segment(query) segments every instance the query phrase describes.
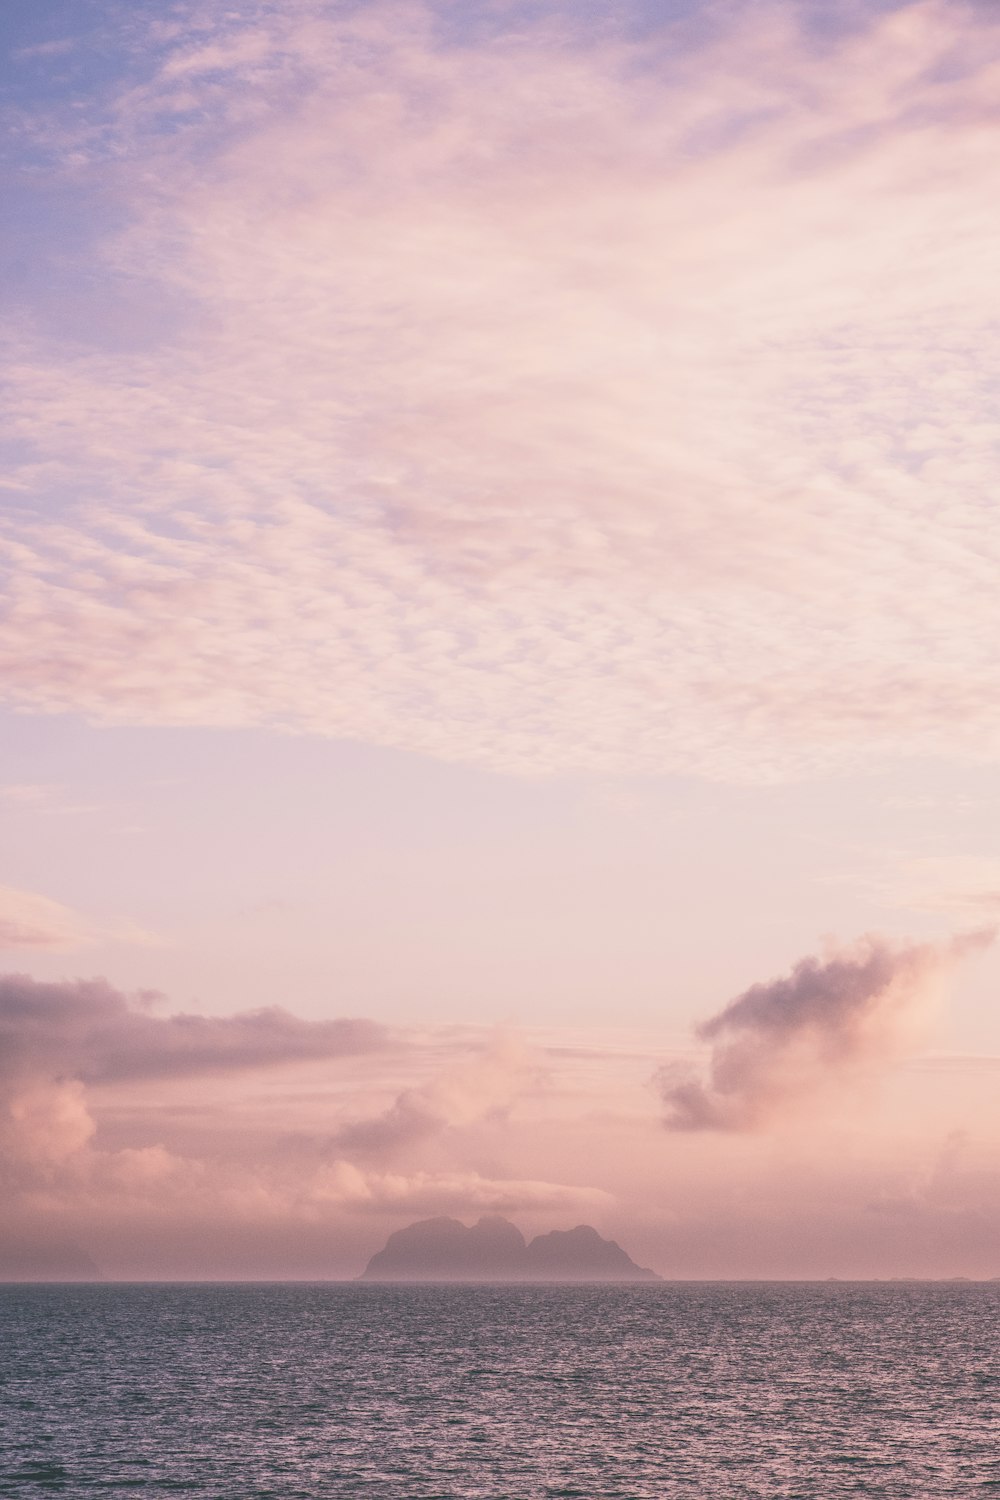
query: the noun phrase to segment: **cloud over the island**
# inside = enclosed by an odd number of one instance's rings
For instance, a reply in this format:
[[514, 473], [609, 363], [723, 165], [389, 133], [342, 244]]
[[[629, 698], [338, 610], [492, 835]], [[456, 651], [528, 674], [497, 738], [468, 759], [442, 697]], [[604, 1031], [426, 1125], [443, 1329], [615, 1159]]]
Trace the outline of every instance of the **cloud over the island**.
[[527, 1049], [511, 1034], [498, 1033], [480, 1050], [458, 1062], [452, 1062], [428, 1082], [401, 1091], [389, 1107], [377, 1115], [345, 1124], [334, 1138], [334, 1144], [341, 1149], [366, 1156], [390, 1156], [454, 1126], [462, 1127], [487, 1117], [501, 1115], [509, 1108], [532, 1069]]
[[565, 768], [773, 777], [893, 751], [995, 755], [1000, 743], [994, 594], [1000, 551], [993, 513], [1000, 336], [994, 136], [1000, 27], [990, 8], [954, 0], [847, 8], [834, 28], [805, 0], [710, 7], [700, 26], [619, 10], [601, 27], [584, 10], [428, 4], [209, 3], [198, 8], [197, 32], [136, 17], [124, 40], [126, 79], [32, 122], [30, 147], [67, 200], [99, 206], [37, 247], [46, 291], [26, 279], [8, 326], [10, 500], [0, 541], [5, 576], [0, 675], [9, 701], [109, 722], [280, 726], [528, 773]]
[[993, 929], [961, 935], [948, 943], [896, 946], [874, 936], [822, 959], [808, 957], [796, 964], [790, 975], [754, 985], [697, 1028], [698, 1037], [711, 1046], [706, 1078], [699, 1078], [674, 1065], [662, 1069], [657, 1078], [666, 1109], [665, 1124], [670, 1130], [754, 1130], [813, 1096], [897, 1055], [913, 1039], [914, 1025], [934, 983], [962, 957], [990, 945], [997, 935]]
[[[79, 1242], [116, 1267], [205, 1268], [218, 1253], [221, 1267], [324, 1267], [323, 1227], [350, 1243], [363, 1233], [364, 1219], [473, 1210], [580, 1213], [612, 1203], [610, 1192], [570, 1173], [568, 1179], [505, 1167], [497, 1148], [505, 1113], [531, 1062], [522, 1046], [505, 1034], [398, 1034], [366, 1019], [305, 1020], [280, 1007], [217, 1016], [160, 1013], [165, 999], [149, 991], [126, 995], [103, 980], [44, 982], [10, 973], [0, 977], [0, 1184], [7, 1220], [0, 1241], [0, 1273], [34, 1255], [44, 1268], [60, 1245]], [[400, 1068], [425, 1079], [402, 1091], [390, 1110], [366, 1115], [355, 1104]], [[329, 1121], [330, 1113], [347, 1123], [332, 1131], [291, 1132], [289, 1120]], [[465, 1149], [464, 1127], [478, 1133], [479, 1149]], [[486, 1153], [480, 1144], [492, 1128]]]

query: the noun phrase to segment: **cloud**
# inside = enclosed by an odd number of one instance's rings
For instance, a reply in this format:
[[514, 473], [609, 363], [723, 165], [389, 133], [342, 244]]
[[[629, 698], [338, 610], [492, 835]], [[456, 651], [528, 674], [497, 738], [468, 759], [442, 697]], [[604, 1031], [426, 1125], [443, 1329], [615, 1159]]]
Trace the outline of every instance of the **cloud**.
[[[456, 1126], [476, 1123], [505, 1109], [525, 1069], [524, 1059], [514, 1041], [495, 1036], [474, 1054], [401, 1095], [396, 1107], [330, 1139], [313, 1138], [307, 1151], [287, 1148], [288, 1111], [314, 1119], [339, 1106], [350, 1068], [317, 1096], [315, 1073], [305, 1089], [294, 1066], [321, 1058], [369, 1058], [373, 1068], [390, 1041], [383, 1029], [365, 1020], [305, 1021], [277, 1008], [218, 1017], [152, 1014], [153, 994], [126, 996], [102, 980], [49, 983], [9, 974], [0, 978], [0, 1180], [9, 1234], [38, 1254], [32, 1275], [54, 1275], [59, 1245], [78, 1240], [116, 1275], [154, 1268], [173, 1275], [180, 1264], [192, 1275], [216, 1263], [225, 1275], [307, 1264], [322, 1274], [336, 1237], [361, 1237], [365, 1218], [480, 1209], [575, 1212], [612, 1201], [607, 1190], [512, 1170], [497, 1162], [469, 1162]], [[434, 1138], [433, 1159], [388, 1165], [384, 1159]], [[271, 1078], [246, 1089], [246, 1074], [267, 1069]], [[350, 1253], [360, 1269], [372, 1248]], [[442, 1039], [434, 1037], [429, 1050], [437, 1057]], [[10, 1270], [0, 1254], [0, 1280]], [[273, 1079], [287, 1075], [276, 1095]], [[273, 1111], [280, 1100], [280, 1129]]]
[[896, 861], [874, 882], [876, 895], [898, 907], [946, 914], [970, 920], [993, 918], [1000, 909], [1000, 860], [987, 856], [959, 856], [920, 856]]
[[[4, 1207], [4, 1240], [42, 1249], [76, 1242], [112, 1277], [356, 1275], [390, 1228], [428, 1214], [524, 1213], [541, 1229], [562, 1218], [590, 1220], [673, 1274], [696, 1277], [996, 1273], [996, 1077], [965, 1059], [924, 1060], [895, 1079], [891, 1115], [833, 1111], [808, 1130], [693, 1132], [682, 1150], [668, 1149], [634, 1102], [651, 1036], [573, 1030], [534, 1037], [547, 1071], [537, 1080], [529, 1054], [523, 1073], [481, 1073], [482, 1100], [476, 1104], [476, 1071], [499, 1043], [471, 1029], [423, 1027], [396, 1045], [306, 1069], [299, 1062], [155, 1076], [148, 1067], [110, 1067], [105, 1043], [79, 1042], [63, 1013], [34, 1003], [35, 1035], [29, 1047], [24, 1007], [8, 989], [0, 1045], [0, 1194]], [[773, 1016], [768, 1030], [754, 1008], [753, 1024], [776, 1043], [784, 1092], [765, 1107], [793, 1110], [824, 1088], [851, 1089], [859, 1067], [876, 1068], [911, 1036], [934, 967], [920, 980], [914, 959], [912, 994], [899, 967], [897, 1001], [874, 996], [855, 1029], [871, 1033], [867, 1064], [852, 1043], [820, 1036], [808, 1099], [788, 1091], [794, 1068]], [[338, 1122], [379, 1120], [372, 1100], [398, 1097], [403, 1079], [436, 1102], [434, 1130], [418, 1139], [349, 1150], [335, 1139]], [[925, 1193], [929, 1155], [956, 1129], [979, 1141], [969, 1170]], [[81, 1005], [67, 985], [60, 1000], [94, 1021], [121, 1010], [92, 996]], [[877, 944], [823, 958], [862, 970]], [[458, 1077], [457, 1100], [448, 1108], [434, 1086]], [[164, 1009], [129, 996], [127, 1010], [157, 1018]]]
[[963, 956], [992, 944], [996, 935], [994, 930], [963, 935], [944, 945], [916, 945], [894, 948], [878, 937], [866, 937], [855, 948], [824, 959], [806, 958], [796, 965], [789, 976], [753, 986], [698, 1028], [698, 1036], [711, 1047], [707, 1079], [700, 1080], [670, 1066], [657, 1079], [666, 1109], [665, 1125], [671, 1130], [754, 1130], [826, 1089], [860, 1075], [873, 1064], [895, 1056], [912, 1036], [913, 1022], [934, 981]]
[[41, 58], [45, 59], [62, 56], [73, 51], [78, 44], [73, 38], [67, 37], [47, 41], [15, 49], [11, 55], [17, 61], [27, 61]]
[[0, 800], [25, 808], [45, 806], [49, 803], [53, 792], [58, 789], [47, 783], [8, 783], [0, 786]]
[[179, 1077], [261, 1068], [324, 1057], [355, 1056], [385, 1048], [389, 1037], [382, 1027], [366, 1019], [304, 1020], [277, 1006], [218, 1017], [182, 1013], [158, 1017], [141, 1008], [151, 997], [147, 994], [130, 998], [101, 979], [42, 983], [23, 974], [0, 975], [0, 1074], [41, 1073], [46, 1075], [68, 1073], [88, 1084]]
[[[297, 1064], [324, 1058], [359, 1058], [390, 1051], [390, 1037], [382, 1027], [364, 1020], [305, 1021], [277, 1007], [221, 1017], [154, 1014], [155, 994], [124, 995], [103, 980], [43, 983], [21, 975], [0, 976], [0, 1183], [25, 1233], [33, 1233], [43, 1207], [65, 1217], [48, 1230], [107, 1219], [128, 1226], [161, 1219], [167, 1240], [190, 1221], [213, 1225], [213, 1233], [234, 1225], [309, 1226], [343, 1214], [421, 1213], [481, 1208], [512, 1209], [578, 1208], [609, 1201], [608, 1192], [468, 1162], [457, 1128], [503, 1115], [531, 1070], [531, 1060], [515, 1039], [501, 1034], [460, 1047], [472, 1055], [452, 1060], [425, 1083], [402, 1091], [389, 1109], [330, 1134], [297, 1137], [275, 1127], [273, 1094], [249, 1102], [239, 1080], [252, 1070], [287, 1071]], [[291, 1078], [282, 1097], [282, 1121], [290, 1108], [316, 1120], [341, 1103], [342, 1080], [318, 1101]], [[396, 1155], [433, 1143], [432, 1158], [387, 1165]], [[176, 1085], [212, 1078], [212, 1098]], [[176, 1087], [158, 1100], [156, 1088], [170, 1080]], [[438, 1057], [443, 1040], [430, 1037], [430, 1055]], [[449, 1031], [444, 1050], [452, 1055], [456, 1044]]]
[[128, 79], [31, 137], [64, 183], [116, 209], [97, 236], [81, 237], [75, 284], [54, 305], [30, 292], [10, 338], [12, 476], [19, 489], [0, 542], [7, 577], [0, 672], [10, 700], [39, 711], [77, 710], [104, 722], [259, 724], [346, 737], [529, 774], [571, 768], [774, 778], [891, 753], [994, 756], [1000, 746], [1000, 678], [992, 640], [1000, 546], [993, 523], [1000, 304], [993, 140], [1000, 29], [984, 7], [930, 0], [851, 14], [857, 24], [820, 35], [813, 7], [786, 1], [712, 8], [704, 27], [664, 24], [630, 36], [625, 12], [611, 6], [603, 25], [548, 9], [507, 27], [493, 8], [397, 5], [258, 4], [207, 6], [128, 55]]
[[415, 1145], [454, 1127], [470, 1124], [491, 1116], [501, 1115], [509, 1108], [530, 1073], [530, 1058], [521, 1044], [509, 1035], [499, 1034], [474, 1058], [450, 1066], [424, 1085], [403, 1090], [383, 1114], [346, 1124], [335, 1136], [332, 1145], [347, 1152], [381, 1156]]
[[[271, 1069], [313, 1059], [358, 1056], [387, 1046], [387, 1034], [378, 1024], [362, 1019], [306, 1021], [276, 1006], [217, 1018], [187, 1014], [156, 1016], [144, 1009], [154, 997], [147, 992], [130, 998], [103, 980], [41, 983], [21, 974], [0, 975], [0, 1175], [9, 1182], [48, 1181], [55, 1174], [88, 1175], [96, 1166], [87, 1153], [97, 1130], [86, 1088], [91, 1085], [228, 1075], [259, 1069]], [[162, 1162], [129, 1150], [114, 1157], [122, 1181], [147, 1180], [151, 1164], [159, 1172]]]
[[157, 940], [154, 935], [129, 925], [100, 926], [70, 908], [37, 893], [0, 886], [0, 950], [29, 949], [65, 950], [92, 947], [103, 941], [143, 945], [155, 944]]
[[533, 1179], [491, 1178], [469, 1170], [419, 1171], [410, 1174], [368, 1170], [339, 1159], [320, 1171], [310, 1191], [316, 1203], [333, 1203], [394, 1213], [439, 1213], [477, 1209], [500, 1211], [605, 1207], [614, 1200], [612, 1193], [583, 1185], [570, 1185]]
[[0, 1180], [8, 1187], [12, 1168], [19, 1176], [27, 1172], [29, 1181], [38, 1178], [45, 1180], [51, 1173], [76, 1157], [89, 1145], [96, 1132], [95, 1122], [88, 1108], [84, 1087], [76, 1080], [23, 1077], [16, 1080], [0, 1077]]
[[89, 946], [96, 939], [95, 929], [82, 916], [63, 905], [38, 894], [0, 886], [0, 949], [26, 948], [31, 949], [63, 949]]

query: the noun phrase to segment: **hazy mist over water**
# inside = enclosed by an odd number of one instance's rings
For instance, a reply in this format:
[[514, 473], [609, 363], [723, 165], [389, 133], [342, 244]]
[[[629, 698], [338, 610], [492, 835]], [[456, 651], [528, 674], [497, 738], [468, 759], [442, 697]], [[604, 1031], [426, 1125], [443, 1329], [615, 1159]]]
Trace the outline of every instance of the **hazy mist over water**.
[[971, 1496], [999, 1492], [1000, 1284], [686, 1284], [614, 1286], [420, 1286], [339, 1284], [6, 1286], [0, 1289], [0, 1494], [133, 1495], [164, 1491], [210, 1497], [369, 1497], [373, 1500], [539, 1500], [543, 1497], [644, 1500], [676, 1495], [699, 1497]]

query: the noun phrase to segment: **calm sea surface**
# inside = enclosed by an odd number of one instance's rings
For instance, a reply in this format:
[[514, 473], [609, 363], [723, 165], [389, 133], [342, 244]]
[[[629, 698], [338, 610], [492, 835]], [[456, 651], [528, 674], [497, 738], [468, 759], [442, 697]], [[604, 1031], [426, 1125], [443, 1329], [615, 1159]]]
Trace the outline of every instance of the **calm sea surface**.
[[0, 1496], [185, 1494], [239, 1500], [255, 1497], [438, 1497], [661, 1500], [665, 1497], [925, 1497], [1000, 1494], [1000, 1285], [704, 1284], [599, 1287], [315, 1285], [0, 1286]]

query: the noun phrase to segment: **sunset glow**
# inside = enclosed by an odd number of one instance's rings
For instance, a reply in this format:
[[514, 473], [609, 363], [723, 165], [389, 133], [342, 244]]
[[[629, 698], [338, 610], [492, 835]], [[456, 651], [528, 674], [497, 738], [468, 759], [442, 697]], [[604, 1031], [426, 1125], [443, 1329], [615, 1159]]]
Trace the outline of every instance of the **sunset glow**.
[[974, 0], [517, 3], [513, 0], [282, 0], [14, 3], [5, 59], [4, 389], [0, 505], [0, 1176], [3, 1279], [355, 1278], [392, 1232], [428, 1215], [508, 1215], [528, 1239], [586, 1221], [666, 1279], [1000, 1276], [1000, 944], [1000, 528], [997, 524], [1000, 352], [1000, 12]]

